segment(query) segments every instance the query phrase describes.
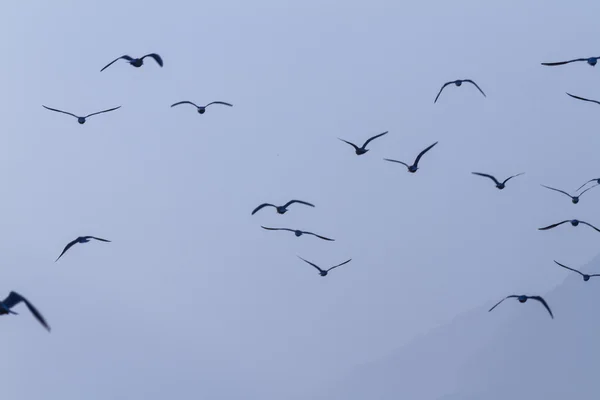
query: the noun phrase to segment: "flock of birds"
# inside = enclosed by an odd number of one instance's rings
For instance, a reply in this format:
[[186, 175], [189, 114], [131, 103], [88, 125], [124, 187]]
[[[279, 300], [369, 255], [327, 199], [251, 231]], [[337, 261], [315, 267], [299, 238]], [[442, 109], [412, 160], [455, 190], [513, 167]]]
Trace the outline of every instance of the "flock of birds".
[[[0, 301], [0, 315], [10, 314], [19, 315], [12, 309], [19, 304], [23, 303], [44, 328], [50, 331], [50, 326], [42, 315], [33, 304], [17, 292], [11, 291], [6, 299]], [[133, 67], [138, 68], [144, 65], [144, 59], [151, 58], [161, 67], [163, 67], [163, 61], [159, 54], [151, 53], [136, 59], [126, 54], [115, 59], [100, 70], [101, 72], [120, 60], [125, 60]], [[600, 177], [589, 180], [578, 188], [575, 195], [562, 190], [543, 185], [547, 189], [561, 193], [569, 197], [573, 204], [578, 204], [582, 195], [600, 184]], [[260, 204], [252, 211], [252, 215], [267, 207], [273, 207], [279, 215], [285, 214], [293, 203], [313, 207], [314, 205], [306, 201], [293, 199], [282, 205], [276, 205], [269, 203]], [[410, 173], [418, 172], [420, 159], [439, 142], [435, 142], [427, 147], [418, 154], [411, 165], [403, 161], [385, 158], [383, 160], [404, 165]], [[540, 296], [518, 295], [513, 294], [504, 298], [494, 305], [489, 311], [494, 309], [505, 300], [511, 298], [516, 298], [521, 304], [530, 299], [540, 302], [554, 319], [553, 314], [545, 299]], [[85, 116], [79, 116], [72, 113], [43, 105], [45, 109], [75, 117], [79, 124], [84, 124], [89, 117], [118, 110], [120, 106], [92, 113]], [[55, 261], [56, 263], [73, 245], [87, 243], [93, 240], [104, 242], [111, 242], [109, 240], [93, 236], [80, 236], [67, 244]], [[374, 140], [386, 135], [387, 131], [367, 139], [360, 147], [353, 143], [344, 139], [337, 138], [353, 147], [357, 156], [366, 154], [369, 150], [367, 146]], [[293, 232], [297, 238], [303, 235], [311, 235], [326, 241], [333, 241], [335, 240], [312, 232], [295, 229], [267, 227], [261, 226], [264, 230]], [[464, 82], [469, 83], [476, 87], [483, 96], [487, 97], [481, 88], [472, 79], [459, 79], [452, 81], [446, 82], [441, 88], [434, 100], [435, 104], [446, 87], [453, 84], [459, 88]], [[199, 114], [204, 114], [208, 106], [215, 104], [232, 107], [232, 104], [221, 101], [214, 101], [202, 106], [186, 100], [174, 103], [171, 107], [186, 104], [194, 106]], [[522, 173], [510, 176], [502, 181], [490, 174], [478, 172], [472, 172], [472, 174], [487, 178], [493, 181], [497, 189], [503, 190], [509, 180], [524, 174]], [[586, 61], [591, 67], [596, 65], [600, 57], [590, 57], [550, 63], [541, 63], [546, 66], [558, 66], [576, 62]], [[587, 222], [575, 219], [558, 222], [538, 229], [543, 230], [552, 229], [568, 222], [575, 227], [581, 224], [588, 226], [599, 232], [599, 229]], [[348, 260], [324, 270], [314, 263], [298, 256], [303, 261], [316, 269], [321, 277], [325, 277], [332, 270], [348, 263], [353, 259]], [[600, 274], [585, 274], [578, 270], [554, 261], [559, 267], [578, 273], [587, 281], [592, 277], [600, 276]], [[600, 104], [600, 101], [588, 99], [567, 93], [570, 97], [584, 101]], [[597, 183], [580, 192], [585, 186], [593, 182]]]

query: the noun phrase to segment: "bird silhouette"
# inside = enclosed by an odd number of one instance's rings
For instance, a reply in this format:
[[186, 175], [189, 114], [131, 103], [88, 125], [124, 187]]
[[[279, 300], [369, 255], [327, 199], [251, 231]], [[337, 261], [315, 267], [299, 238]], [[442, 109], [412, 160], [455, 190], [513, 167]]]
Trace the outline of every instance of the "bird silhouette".
[[334, 266], [326, 270], [324, 270], [319, 267], [315, 264], [302, 258], [303, 257], [298, 256], [299, 258], [309, 264], [315, 268], [319, 271], [320, 276], [324, 277], [328, 275], [328, 272], [335, 268], [336, 268], [345, 264], [346, 264], [352, 260], [353, 259], [350, 259], [340, 264]]
[[560, 266], [564, 268], [575, 272], [581, 275], [582, 276], [584, 281], [590, 281], [588, 280], [592, 277], [600, 276], [600, 274], [590, 274], [592, 275], [585, 274], [573, 268], [571, 268], [558, 262], [555, 259], [554, 261], [555, 263]]
[[600, 230], [592, 225], [584, 221], [574, 219], [572, 220], [565, 220], [542, 228], [538, 228], [538, 230], [548, 230], [568, 222], [572, 223], [570, 224], [575, 227], [579, 225], [580, 223], [588, 226], [599, 232], [600, 232]]
[[339, 138], [338, 139], [352, 146], [355, 150], [356, 155], [360, 155], [364, 154], [369, 151], [366, 147], [371, 141], [384, 135], [388, 133], [388, 131], [386, 131], [382, 133], [374, 136], [368, 139], [360, 148], [356, 145], [353, 143], [343, 139]]
[[499, 182], [494, 176], [488, 174], [477, 172], [472, 172], [472, 174], [484, 177], [486, 177], [494, 181], [496, 185], [496, 188], [500, 190], [504, 189], [506, 184], [509, 180], [513, 178], [524, 174], [525, 173], [520, 173], [509, 177], [504, 180], [503, 182]]
[[595, 104], [600, 104], [600, 102], [595, 100], [588, 99], [581, 97], [573, 95], [567, 92], [566, 94], [573, 98], [588, 102], [597, 103]]
[[199, 106], [194, 103], [190, 101], [181, 101], [171, 105], [171, 108], [172, 107], [183, 104], [188, 104], [192, 105], [196, 107], [198, 113], [203, 114], [205, 113], [207, 107], [213, 104], [219, 104], [228, 106], [232, 107], [233, 105], [232, 104], [220, 101], [214, 101], [205, 105], [206, 106]]
[[67, 251], [74, 245], [78, 243], [86, 243], [93, 239], [104, 242], [110, 242], [112, 241], [92, 236], [81, 236], [68, 243], [59, 256], [55, 261], [55, 262], [59, 260], [63, 255]]
[[6, 299], [0, 302], [0, 315], [4, 315], [11, 314], [17, 315], [19, 314], [11, 310], [11, 309], [23, 301], [29, 310], [39, 322], [41, 324], [49, 331], [51, 330], [49, 325], [39, 311], [25, 298], [16, 292], [11, 291]]
[[334, 239], [331, 239], [311, 232], [286, 228], [273, 228], [262, 226], [261, 226], [263, 229], [268, 230], [281, 230], [285, 231], [294, 232], [295, 236], [298, 237], [302, 236], [304, 234], [308, 235], [312, 235], [324, 240], [329, 241], [334, 241]]
[[123, 59], [127, 61], [132, 66], [137, 68], [141, 67], [144, 63], [143, 61], [146, 57], [150, 57], [154, 59], [160, 67], [163, 67], [163, 60], [158, 54], [154, 53], [149, 53], [151, 54], [147, 54], [140, 58], [133, 58], [128, 55], [124, 55], [114, 60], [101, 69], [100, 72], [101, 72], [110, 66], [118, 60]]
[[539, 301], [546, 309], [549, 313], [552, 318], [554, 318], [552, 312], [550, 308], [544, 299], [540, 296], [515, 295], [511, 295], [506, 297], [493, 306], [489, 311], [490, 312], [506, 299], [511, 298], [517, 298], [520, 303], [524, 303], [529, 299], [531, 299]]
[[485, 93], [482, 90], [475, 82], [469, 79], [462, 79], [458, 80], [447, 82], [442, 86], [436, 97], [434, 101], [435, 104], [446, 86], [451, 85], [449, 84], [454, 84], [458, 87], [460, 87], [461, 86], [463, 82], [467, 82], [473, 84], [481, 93], [484, 97], [486, 97]]
[[287, 211], [287, 206], [288, 208], [291, 204], [296, 203], [303, 204], [312, 207], [316, 207], [312, 204], [304, 201], [298, 200], [291, 200], [282, 206], [278, 206], [268, 203], [264, 203], [255, 208], [252, 212], [252, 216], [253, 215], [260, 210], [265, 207], [272, 207], [276, 208], [277, 213], [280, 214], [285, 214]]
[[419, 153], [414, 162], [414, 164], [409, 166], [407, 163], [400, 161], [397, 160], [384, 158], [384, 160], [401, 164], [407, 167], [409, 173], [415, 173], [419, 168], [418, 169], [418, 164], [422, 156], [437, 144], [439, 142], [435, 142], [435, 143], [431, 145]]
[[569, 63], [583, 61], [587, 62], [590, 66], [595, 66], [597, 63], [598, 59], [600, 59], [600, 57], [591, 57], [589, 58], [580, 58], [567, 61], [556, 62], [546, 63], [541, 63], [541, 65], [548, 66], [555, 66], [564, 65]]
[[48, 107], [44, 105], [41, 105], [45, 108], [49, 110], [65, 114], [72, 116], [76, 118], [79, 124], [83, 124], [87, 121], [85, 120], [90, 117], [95, 115], [112, 111], [119, 109], [121, 106], [89, 114], [85, 116], [78, 116], [69, 112], [64, 111]]
[[564, 194], [570, 197], [573, 204], [577, 204], [578, 203], [580, 198], [584, 193], [598, 185], [593, 186], [588, 188], [578, 195], [574, 196], [573, 196], [566, 192], [565, 191], [543, 185], [540, 185], [548, 189]]

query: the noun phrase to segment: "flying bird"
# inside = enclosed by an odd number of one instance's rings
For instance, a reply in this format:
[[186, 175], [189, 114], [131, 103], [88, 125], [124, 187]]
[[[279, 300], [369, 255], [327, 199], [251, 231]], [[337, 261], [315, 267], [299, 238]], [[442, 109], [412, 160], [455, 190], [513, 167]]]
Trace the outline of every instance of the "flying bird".
[[555, 188], [549, 187], [545, 185], [540, 185], [548, 189], [564, 194], [570, 197], [573, 204], [577, 204], [579, 202], [579, 198], [586, 192], [591, 189], [599, 185], [595, 185], [588, 188], [579, 194], [580, 195], [573, 196], [566, 192]]
[[303, 204], [308, 206], [315, 207], [313, 204], [304, 201], [298, 200], [291, 200], [282, 206], [278, 206], [268, 203], [264, 203], [255, 208], [252, 212], [252, 216], [253, 215], [261, 209], [268, 206], [276, 208], [277, 213], [280, 214], [285, 214], [287, 211], [287, 206], [288, 208], [291, 204], [296, 203]]
[[437, 144], [439, 142], [435, 142], [435, 143], [431, 145], [419, 153], [419, 154], [416, 158], [413, 165], [409, 165], [404, 162], [396, 160], [384, 158], [384, 160], [392, 162], [399, 163], [407, 167], [408, 168], [408, 172], [413, 173], [415, 173], [418, 169], [418, 164], [422, 156]]
[[594, 274], [590, 275], [586, 274], [583, 273], [578, 270], [568, 267], [554, 260], [555, 263], [560, 266], [566, 269], [576, 272], [582, 276], [584, 281], [589, 281], [589, 280], [591, 277], [600, 276], [600, 274]]
[[592, 225], [584, 221], [574, 219], [572, 220], [567, 220], [547, 226], [548, 227], [538, 228], [538, 230], [548, 230], [568, 222], [572, 223], [570, 224], [575, 227], [579, 225], [580, 223], [588, 226], [594, 229], [599, 232], [600, 232], [600, 230]]
[[[600, 178], [594, 178], [596, 179], [592, 179], [588, 181], [578, 188], [576, 191], [578, 191], [580, 190], [589, 183], [592, 182], [596, 181], [597, 184], [600, 184]], [[595, 186], [597, 186], [596, 184]]]
[[554, 318], [552, 312], [550, 308], [544, 299], [540, 296], [515, 295], [511, 295], [506, 297], [500, 301], [489, 310], [489, 312], [490, 312], [506, 299], [511, 298], [517, 298], [520, 303], [524, 303], [529, 299], [537, 300], [538, 301], [544, 306], [549, 313], [552, 318]]
[[340, 264], [334, 266], [326, 270], [324, 270], [317, 266], [317, 265], [298, 256], [299, 258], [309, 264], [315, 268], [319, 271], [320, 276], [324, 277], [327, 276], [328, 272], [335, 268], [336, 268], [345, 264], [346, 264], [352, 260], [353, 259], [350, 259]]
[[78, 243], [86, 243], [93, 239], [104, 242], [110, 242], [112, 241], [92, 236], [85, 236], [81, 237], [81, 236], [68, 243], [66, 246], [55, 262], [59, 260], [63, 255], [67, 251], [74, 245]]
[[595, 66], [597, 63], [598, 59], [600, 59], [600, 57], [592, 57], [588, 58], [580, 58], [567, 61], [556, 62], [548, 63], [541, 63], [542, 65], [547, 66], [557, 66], [566, 64], [574, 62], [585, 61], [591, 66]]
[[48, 107], [44, 105], [41, 105], [45, 108], [49, 110], [57, 112], [66, 114], [72, 116], [76, 118], [79, 124], [84, 124], [86, 121], [86, 119], [94, 115], [95, 115], [112, 111], [119, 109], [121, 106], [89, 114], [83, 117], [64, 111]]
[[486, 177], [494, 181], [497, 189], [501, 190], [505, 188], [505, 184], [511, 179], [518, 176], [522, 175], [525, 173], [520, 173], [509, 177], [504, 180], [503, 182], [499, 182], [494, 176], [488, 174], [477, 172], [472, 172], [472, 174], [484, 177]]
[[360, 148], [356, 145], [353, 143], [340, 138], [337, 138], [340, 140], [352, 146], [355, 150], [356, 155], [360, 155], [364, 154], [369, 151], [366, 147], [371, 141], [384, 135], [388, 133], [388, 131], [386, 131], [382, 133], [374, 136], [368, 139]]
[[581, 97], [573, 95], [567, 92], [566, 94], [567, 94], [572, 97], [577, 99], [589, 102], [594, 102], [592, 103], [600, 104], [600, 102], [595, 100], [588, 99]]
[[114, 60], [101, 69], [100, 73], [101, 72], [110, 66], [117, 61], [121, 59], [127, 60], [128, 63], [134, 67], [139, 68], [144, 64], [144, 58], [149, 57], [153, 58], [157, 62], [160, 67], [163, 67], [163, 60], [158, 54], [154, 53], [150, 53], [140, 58], [133, 58], [128, 55], [124, 55]]
[[331, 239], [311, 232], [286, 228], [271, 228], [263, 226], [261, 226], [263, 229], [268, 230], [282, 230], [292, 232], [294, 232], [295, 236], [298, 237], [302, 236], [303, 234], [312, 235], [324, 240], [329, 241], [334, 241], [334, 239]]
[[11, 291], [6, 299], [0, 302], [0, 315], [5, 315], [10, 314], [17, 315], [19, 314], [10, 309], [23, 302], [29, 310], [40, 323], [49, 331], [51, 330], [49, 325], [39, 311], [25, 298], [16, 292]]
[[458, 80], [447, 82], [442, 86], [434, 101], [435, 104], [445, 87], [451, 84], [455, 84], [458, 88], [459, 87], [461, 86], [463, 82], [467, 82], [473, 84], [481, 93], [484, 97], [486, 97], [485, 93], [482, 90], [475, 82], [469, 79], [461, 79], [463, 80]]
[[233, 105], [232, 104], [220, 101], [214, 101], [205, 105], [206, 106], [199, 106], [194, 103], [190, 101], [181, 101], [171, 105], [171, 108], [172, 107], [183, 104], [190, 104], [196, 107], [198, 113], [203, 114], [205, 113], [207, 107], [213, 104], [219, 104], [228, 106], [232, 107]]

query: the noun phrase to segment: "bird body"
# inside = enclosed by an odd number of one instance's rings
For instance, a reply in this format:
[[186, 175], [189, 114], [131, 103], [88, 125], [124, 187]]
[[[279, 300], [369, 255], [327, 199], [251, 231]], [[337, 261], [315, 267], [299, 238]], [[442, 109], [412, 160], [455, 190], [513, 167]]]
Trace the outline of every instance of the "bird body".
[[78, 243], [87, 243], [92, 239], [105, 242], [110, 242], [112, 241], [92, 236], [80, 236], [69, 243], [67, 244], [59, 256], [55, 261], [55, 262], [59, 260], [63, 255], [67, 251], [74, 245]]
[[205, 105], [206, 106], [199, 106], [194, 103], [190, 101], [181, 101], [171, 105], [171, 108], [172, 107], [183, 104], [188, 104], [192, 105], [196, 107], [199, 114], [204, 114], [206, 110], [207, 107], [213, 104], [218, 104], [225, 105], [230, 107], [234, 106], [232, 104], [220, 101], [214, 101]]
[[124, 55], [114, 60], [101, 69], [100, 73], [101, 72], [110, 66], [118, 60], [123, 59], [127, 61], [132, 66], [137, 68], [141, 67], [144, 63], [143, 61], [146, 57], [150, 57], [154, 59], [160, 67], [163, 67], [163, 60], [158, 54], [154, 53], [150, 53], [143, 56], [144, 57], [136, 58], [131, 57], [128, 55]]
[[319, 275], [323, 277], [327, 276], [329, 271], [333, 269], [346, 264], [352, 260], [353, 259], [350, 259], [340, 264], [334, 266], [326, 270], [321, 269], [320, 267], [313, 263], [302, 258], [303, 257], [298, 256], [299, 258], [315, 268], [319, 271]]
[[513, 178], [524, 174], [525, 173], [520, 173], [509, 177], [507, 178], [502, 182], [498, 181], [494, 176], [488, 174], [477, 172], [472, 172], [472, 174], [484, 177], [486, 177], [494, 181], [496, 185], [496, 188], [500, 190], [504, 189], [506, 184], [509, 180]]
[[291, 200], [282, 206], [278, 206], [268, 203], [264, 203], [255, 208], [252, 212], [252, 216], [253, 215], [260, 210], [265, 207], [274, 207], [276, 210], [278, 214], [284, 214], [288, 211], [287, 209], [291, 204], [296, 203], [303, 204], [312, 207], [316, 207], [312, 204], [304, 201], [298, 200]]
[[43, 107], [49, 110], [65, 114], [70, 115], [76, 118], [79, 124], [84, 124], [86, 121], [86, 119], [94, 115], [95, 115], [112, 111], [119, 109], [121, 106], [116, 107], [101, 111], [89, 114], [85, 116], [78, 116], [69, 112], [64, 111], [48, 107], [44, 105], [43, 106]]
[[23, 302], [29, 310], [40, 323], [50, 332], [50, 327], [44, 318], [38, 310], [25, 298], [16, 292], [11, 291], [6, 299], [0, 302], [0, 315], [5, 315], [9, 314], [18, 315], [17, 313], [11, 310], [15, 306], [20, 303]]
[[446, 82], [441, 88], [436, 97], [434, 101], [434, 103], [436, 103], [442, 92], [448, 85], [454, 84], [458, 87], [460, 87], [461, 86], [463, 82], [467, 82], [473, 84], [480, 92], [484, 97], [486, 97], [485, 93], [482, 90], [473, 80], [467, 79], [460, 79], [454, 81]]
[[412, 165], [408, 165], [408, 164], [402, 161], [391, 159], [384, 158], [385, 161], [393, 162], [401, 164], [407, 167], [408, 172], [413, 173], [417, 172], [418, 168], [418, 164], [422, 156], [437, 144], [439, 142], [435, 142], [435, 143], [431, 145], [419, 153], [419, 154]]
[[510, 295], [501, 300], [492, 307], [489, 311], [490, 312], [506, 299], [511, 298], [515, 298], [521, 303], [525, 303], [528, 299], [532, 299], [540, 302], [546, 309], [549, 313], [552, 318], [554, 318], [552, 312], [550, 308], [544, 299], [540, 296], [515, 295]]
[[353, 143], [343, 139], [339, 138], [338, 139], [352, 146], [355, 150], [355, 154], [358, 155], [362, 155], [369, 151], [370, 150], [365, 148], [371, 141], [384, 135], [388, 133], [388, 131], [386, 131], [382, 133], [374, 136], [368, 139], [362, 146], [363, 147], [359, 147]]

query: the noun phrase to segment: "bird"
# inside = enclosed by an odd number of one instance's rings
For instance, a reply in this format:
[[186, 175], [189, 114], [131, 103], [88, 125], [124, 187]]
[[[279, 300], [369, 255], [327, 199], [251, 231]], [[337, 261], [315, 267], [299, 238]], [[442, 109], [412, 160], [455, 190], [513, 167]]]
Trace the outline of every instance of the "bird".
[[294, 232], [295, 236], [298, 237], [302, 236], [303, 234], [312, 235], [324, 240], [329, 241], [334, 241], [334, 239], [331, 239], [311, 232], [286, 228], [272, 228], [266, 227], [261, 225], [262, 228], [266, 230], [282, 230], [287, 231]]
[[63, 255], [67, 251], [74, 245], [78, 243], [86, 243], [93, 239], [100, 241], [106, 242], [110, 242], [112, 241], [92, 236], [80, 236], [72, 241], [66, 245], [62, 252], [59, 256], [55, 261], [55, 262], [59, 260]]
[[544, 299], [540, 296], [515, 295], [511, 295], [506, 297], [493, 306], [489, 311], [490, 312], [506, 299], [511, 298], [517, 298], [520, 303], [524, 303], [529, 299], [533, 299], [539, 301], [546, 309], [549, 313], [552, 318], [554, 318], [552, 312], [550, 308]]
[[127, 60], [128, 63], [134, 67], [139, 68], [144, 64], [144, 58], [149, 57], [153, 58], [157, 62], [160, 67], [163, 67], [163, 60], [158, 54], [154, 53], [149, 53], [151, 54], [147, 54], [140, 58], [133, 58], [128, 55], [124, 55], [114, 60], [101, 69], [100, 72], [101, 72], [110, 66], [117, 61], [121, 59]]
[[591, 277], [600, 276], [600, 274], [590, 274], [592, 275], [585, 274], [577, 270], [566, 266], [554, 260], [555, 263], [560, 266], [564, 268], [578, 273], [582, 276], [584, 281], [589, 281], [589, 280]]
[[121, 106], [116, 107], [101, 111], [89, 114], [83, 117], [64, 111], [48, 107], [44, 105], [41, 105], [45, 108], [49, 110], [57, 112], [66, 114], [72, 116], [76, 118], [79, 124], [84, 124], [86, 121], [86, 119], [94, 115], [95, 115], [112, 111], [119, 109]]
[[399, 163], [407, 167], [408, 168], [408, 172], [413, 173], [415, 173], [418, 169], [418, 164], [422, 156], [428, 151], [435, 146], [438, 142], [436, 140], [436, 142], [425, 149], [419, 153], [419, 154], [416, 158], [413, 165], [409, 165], [404, 162], [396, 160], [384, 158], [384, 160], [392, 162]]
[[499, 182], [494, 176], [488, 174], [477, 172], [473, 172], [471, 173], [480, 176], [489, 178], [495, 182], [496, 186], [497, 189], [501, 190], [505, 188], [505, 184], [511, 179], [518, 176], [522, 175], [525, 173], [520, 173], [509, 177], [504, 180], [503, 182]]
[[219, 104], [228, 106], [232, 107], [233, 105], [232, 104], [220, 101], [214, 101], [205, 105], [206, 106], [199, 106], [194, 103], [190, 101], [181, 101], [171, 105], [171, 107], [173, 107], [182, 104], [190, 104], [196, 107], [198, 113], [203, 114], [205, 113], [207, 107], [213, 104]]
[[[579, 187], [576, 191], [578, 191], [580, 190], [589, 183], [592, 182], [596, 181], [597, 184], [600, 184], [600, 178], [595, 178], [593, 179], [592, 179], [588, 181]], [[597, 186], [596, 184], [595, 186]]]
[[591, 66], [595, 66], [597, 63], [598, 59], [600, 59], [600, 57], [591, 57], [589, 58], [580, 58], [567, 61], [556, 62], [548, 63], [541, 63], [542, 65], [547, 66], [557, 66], [580, 61], [585, 61]]
[[595, 104], [600, 104], [600, 101], [599, 101], [588, 99], [581, 97], [573, 95], [567, 92], [566, 93], [566, 94], [574, 98], [585, 101], [590, 102], [597, 103]]
[[386, 131], [382, 133], [374, 136], [368, 139], [360, 148], [356, 145], [353, 143], [343, 139], [339, 138], [338, 139], [354, 147], [356, 155], [360, 155], [364, 154], [370, 150], [365, 148], [371, 141], [384, 135], [388, 133], [388, 131]]
[[315, 264], [302, 258], [303, 257], [298, 256], [299, 258], [309, 264], [315, 268], [319, 271], [320, 276], [324, 277], [328, 275], [328, 272], [335, 268], [336, 268], [345, 264], [346, 264], [352, 260], [353, 259], [350, 259], [340, 264], [334, 266], [326, 270], [324, 270], [319, 267]]
[[459, 87], [461, 86], [463, 82], [467, 82], [473, 84], [481, 93], [484, 97], [487, 97], [480, 87], [473, 81], [469, 79], [460, 79], [462, 80], [458, 80], [447, 82], [442, 86], [434, 101], [435, 104], [445, 87], [451, 84], [455, 84], [458, 88]]
[[17, 315], [19, 314], [10, 309], [22, 302], [26, 305], [29, 310], [40, 323], [49, 331], [51, 330], [49, 325], [39, 311], [25, 298], [16, 292], [11, 291], [6, 299], [0, 302], [0, 315], [5, 315], [10, 314]]
[[261, 209], [268, 206], [276, 208], [277, 213], [280, 214], [285, 214], [287, 211], [287, 207], [294, 203], [298, 203], [313, 207], [316, 207], [312, 204], [304, 201], [298, 200], [291, 200], [282, 206], [278, 206], [268, 203], [264, 203], [255, 208], [252, 212], [252, 216], [253, 215]]
[[573, 196], [566, 192], [565, 191], [546, 186], [547, 185], [540, 185], [546, 188], [566, 195], [570, 197], [573, 204], [577, 204], [578, 203], [580, 198], [584, 193], [599, 185], [595, 185], [588, 188], [579, 194], [580, 195]]
[[572, 226], [577, 227], [580, 223], [586, 225], [594, 229], [599, 232], [600, 232], [600, 230], [592, 225], [584, 221], [574, 219], [572, 220], [565, 220], [561, 222], [550, 225], [546, 227], [540, 228], [537, 229], [540, 230], [546, 230], [551, 229], [567, 222], [570, 222]]

